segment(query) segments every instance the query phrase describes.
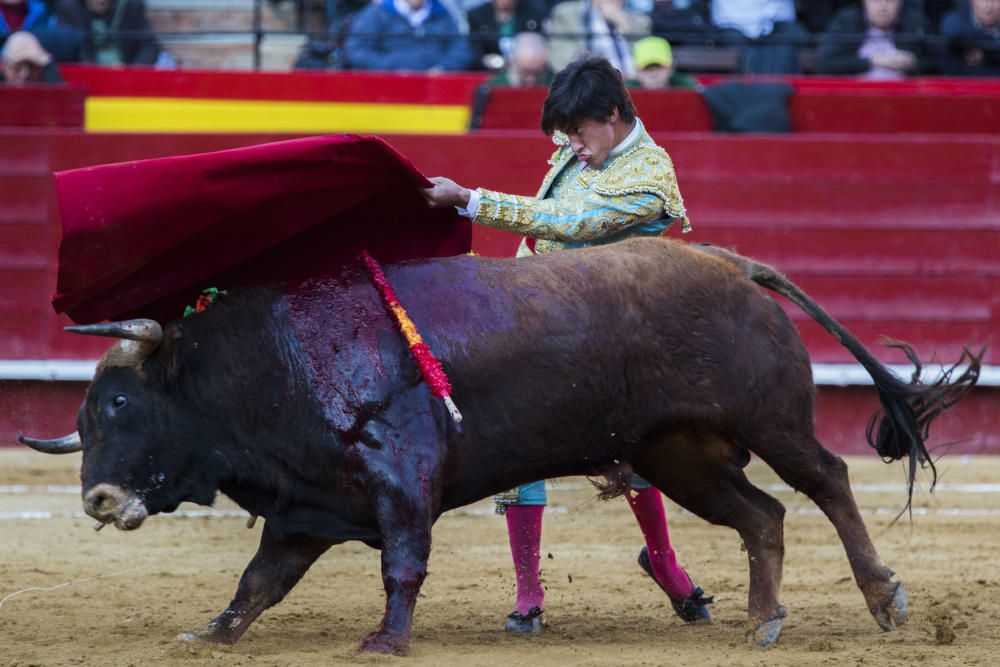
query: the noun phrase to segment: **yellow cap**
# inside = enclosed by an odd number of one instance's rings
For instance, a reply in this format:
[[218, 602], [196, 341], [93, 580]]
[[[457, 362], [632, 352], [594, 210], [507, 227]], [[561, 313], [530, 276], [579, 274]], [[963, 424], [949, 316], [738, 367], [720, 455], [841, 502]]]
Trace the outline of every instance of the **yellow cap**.
[[668, 41], [660, 37], [650, 36], [637, 41], [634, 46], [633, 55], [636, 68], [641, 70], [652, 65], [658, 65], [664, 67], [671, 67], [673, 60], [671, 47]]

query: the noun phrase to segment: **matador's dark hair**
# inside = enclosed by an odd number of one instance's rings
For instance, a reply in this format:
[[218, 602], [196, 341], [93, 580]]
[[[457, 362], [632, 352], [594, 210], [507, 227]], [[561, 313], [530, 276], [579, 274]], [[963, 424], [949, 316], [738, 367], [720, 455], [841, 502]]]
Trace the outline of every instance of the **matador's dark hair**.
[[556, 130], [569, 130], [585, 120], [607, 121], [616, 107], [622, 120], [627, 123], [634, 122], [636, 115], [635, 107], [629, 95], [622, 74], [603, 57], [593, 54], [586, 53], [576, 59], [555, 75], [542, 109], [541, 128], [546, 135], [551, 135]]

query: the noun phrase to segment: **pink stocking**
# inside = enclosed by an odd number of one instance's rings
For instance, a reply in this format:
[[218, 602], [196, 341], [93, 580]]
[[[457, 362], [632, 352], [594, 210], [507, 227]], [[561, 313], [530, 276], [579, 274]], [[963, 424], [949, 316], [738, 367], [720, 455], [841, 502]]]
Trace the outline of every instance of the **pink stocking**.
[[658, 489], [651, 487], [630, 492], [626, 498], [637, 520], [646, 542], [653, 572], [656, 579], [666, 591], [670, 599], [676, 601], [681, 601], [693, 592], [693, 586], [684, 571], [677, 563], [675, 554], [670, 543], [666, 519], [661, 495]]
[[506, 513], [509, 539], [517, 580], [517, 593], [516, 612], [527, 615], [533, 606], [543, 610], [544, 592], [539, 578], [540, 542], [544, 505], [514, 505], [507, 508]]

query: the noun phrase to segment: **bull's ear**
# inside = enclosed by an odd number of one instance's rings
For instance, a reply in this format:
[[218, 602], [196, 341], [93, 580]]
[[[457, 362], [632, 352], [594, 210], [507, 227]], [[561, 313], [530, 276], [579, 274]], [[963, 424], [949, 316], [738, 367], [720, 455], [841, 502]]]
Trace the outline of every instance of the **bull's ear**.
[[183, 355], [182, 351], [184, 339], [184, 325], [179, 321], [173, 321], [164, 329], [163, 339], [158, 351], [158, 360], [165, 370], [168, 376], [172, 379], [177, 377], [181, 371]]

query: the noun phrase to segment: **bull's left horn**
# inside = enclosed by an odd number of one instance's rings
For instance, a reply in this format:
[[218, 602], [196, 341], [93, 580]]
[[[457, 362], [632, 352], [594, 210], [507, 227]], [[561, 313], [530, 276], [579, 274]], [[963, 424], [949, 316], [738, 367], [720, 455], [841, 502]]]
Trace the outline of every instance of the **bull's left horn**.
[[156, 348], [162, 340], [162, 329], [157, 321], [149, 319], [135, 319], [125, 321], [65, 327], [65, 331], [86, 335], [103, 336], [124, 339], [120, 346], [123, 352], [134, 359], [141, 360], [149, 356]]
[[65, 454], [79, 451], [83, 448], [79, 432], [73, 432], [73, 433], [57, 439], [45, 440], [30, 438], [22, 434], [18, 435], [18, 441], [40, 452], [51, 454]]

